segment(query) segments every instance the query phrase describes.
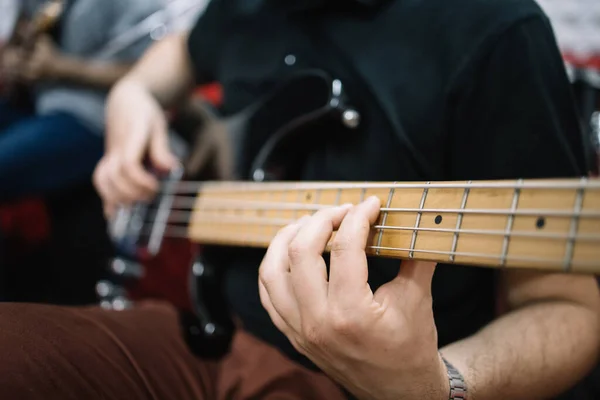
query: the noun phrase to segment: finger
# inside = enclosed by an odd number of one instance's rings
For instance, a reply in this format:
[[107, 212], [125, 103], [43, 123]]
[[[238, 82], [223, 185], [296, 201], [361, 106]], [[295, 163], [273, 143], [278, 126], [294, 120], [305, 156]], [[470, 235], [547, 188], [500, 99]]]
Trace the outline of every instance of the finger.
[[[148, 172], [148, 175], [153, 179], [153, 185], [150, 186], [144, 182], [140, 182], [139, 177], [135, 174], [136, 170], [136, 167], [124, 162], [120, 163], [119, 177], [122, 181], [122, 183], [128, 186], [128, 195], [127, 197], [128, 201], [149, 201], [156, 195], [159, 185], [158, 179]], [[145, 169], [143, 173], [146, 173]]]
[[281, 316], [276, 310], [272, 303], [266, 288], [260, 281], [259, 283], [259, 293], [263, 306], [266, 310], [275, 326], [286, 336], [292, 345], [296, 350], [302, 354], [306, 355], [305, 350], [299, 344], [297, 337], [297, 333], [293, 331], [291, 327], [285, 322]]
[[402, 263], [397, 276], [392, 282], [399, 283], [405, 286], [407, 283], [414, 284], [414, 287], [425, 297], [431, 296], [431, 285], [437, 264], [434, 262], [411, 260], [404, 260]]
[[259, 270], [259, 280], [267, 292], [271, 303], [282, 319], [293, 329], [297, 331], [300, 327], [299, 310], [294, 295], [289, 272], [288, 247], [290, 242], [296, 235], [302, 225], [308, 217], [304, 218], [282, 229], [279, 232], [272, 241], [261, 263]]
[[102, 200], [105, 210], [105, 214], [109, 211], [117, 206], [118, 202], [118, 196], [113, 186], [110, 181], [109, 176], [111, 165], [113, 161], [113, 158], [105, 156], [100, 161], [94, 172], [93, 181], [97, 192]]
[[287, 336], [291, 333], [290, 331], [290, 327], [279, 313], [274, 306], [272, 302], [268, 291], [265, 286], [261, 280], [259, 280], [259, 294], [261, 303], [269, 315], [272, 321], [277, 328], [279, 330]]
[[299, 305], [300, 313], [302, 318], [318, 315], [320, 310], [326, 307], [328, 287], [326, 265], [322, 255], [332, 235], [333, 231], [337, 229], [351, 206], [345, 205], [343, 206], [324, 209], [311, 216], [303, 226], [290, 244], [288, 251], [288, 255], [293, 288]]
[[356, 307], [361, 302], [365, 300], [372, 300], [372, 293], [367, 281], [368, 275], [367, 260], [365, 250], [371, 227], [377, 219], [380, 211], [380, 200], [376, 197], [371, 197], [362, 203], [352, 208], [342, 222], [331, 247], [329, 290], [329, 301], [343, 309]]
[[178, 162], [177, 158], [171, 153], [167, 135], [165, 127], [155, 128], [162, 131], [156, 131], [152, 134], [149, 150], [149, 155], [152, 165], [156, 168], [163, 171], [169, 171], [177, 166]]
[[153, 193], [158, 189], [158, 182], [156, 178], [144, 168], [143, 163], [144, 155], [147, 149], [147, 137], [144, 131], [151, 129], [145, 121], [137, 125], [132, 127], [132, 133], [121, 154], [121, 162], [123, 166], [123, 171], [126, 173], [128, 181], [133, 184], [140, 186]]
[[436, 262], [431, 262], [411, 260], [404, 260], [396, 277], [391, 281], [379, 287], [374, 294], [374, 300], [385, 308], [390, 307], [395, 308], [394, 305], [401, 305], [401, 310], [405, 313], [407, 305], [414, 305], [422, 304], [430, 309], [432, 300], [431, 285], [436, 266]]
[[158, 190], [159, 184], [158, 179], [145, 169], [140, 159], [129, 157], [125, 157], [120, 164], [120, 168], [119, 175], [122, 175], [129, 185], [136, 187], [136, 190], [140, 190], [149, 195], [154, 195]]
[[111, 161], [108, 167], [107, 179], [108, 183], [108, 198], [113, 202], [122, 205], [128, 205], [136, 201], [141, 200], [141, 191], [136, 183], [131, 181], [128, 177], [126, 172], [126, 168], [118, 157], [114, 157]]

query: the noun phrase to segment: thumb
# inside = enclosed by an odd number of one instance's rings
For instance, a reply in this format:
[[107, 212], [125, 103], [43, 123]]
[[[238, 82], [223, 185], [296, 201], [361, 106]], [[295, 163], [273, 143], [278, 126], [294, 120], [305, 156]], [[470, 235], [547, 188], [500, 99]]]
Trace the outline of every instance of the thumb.
[[160, 170], [169, 171], [176, 167], [178, 163], [177, 159], [170, 150], [166, 128], [158, 126], [152, 134], [149, 146], [149, 155], [152, 166]]
[[397, 275], [394, 279], [379, 287], [374, 294], [374, 298], [378, 303], [383, 304], [390, 302], [394, 304], [398, 304], [406, 302], [407, 297], [416, 301], [420, 299], [431, 297], [431, 285], [436, 266], [436, 262], [430, 262], [411, 260], [404, 260]]
[[431, 296], [431, 286], [437, 263], [428, 261], [406, 260], [402, 262], [402, 263], [397, 276], [394, 280], [405, 285], [411, 283], [423, 293], [424, 295]]

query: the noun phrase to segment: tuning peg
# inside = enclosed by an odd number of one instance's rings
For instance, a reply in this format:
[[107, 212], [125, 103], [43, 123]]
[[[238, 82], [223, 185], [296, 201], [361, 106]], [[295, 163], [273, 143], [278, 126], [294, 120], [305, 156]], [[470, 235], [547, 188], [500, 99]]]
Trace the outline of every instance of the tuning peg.
[[120, 258], [115, 258], [111, 263], [110, 268], [113, 273], [119, 276], [126, 277], [141, 278], [144, 274], [144, 270], [142, 266], [138, 263], [124, 260]]

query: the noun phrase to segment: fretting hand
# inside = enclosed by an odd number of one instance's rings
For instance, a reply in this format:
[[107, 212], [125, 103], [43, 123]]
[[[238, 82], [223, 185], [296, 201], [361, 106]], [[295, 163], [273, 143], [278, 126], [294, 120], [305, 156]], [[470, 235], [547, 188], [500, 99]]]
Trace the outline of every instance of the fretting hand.
[[20, 47], [8, 47], [3, 52], [1, 66], [3, 78], [9, 82], [18, 82], [33, 83], [41, 81], [52, 80], [57, 78], [57, 73], [61, 58], [51, 38], [42, 35], [36, 42], [33, 49], [29, 51]]
[[48, 36], [41, 36], [36, 40], [33, 50], [23, 58], [23, 64], [19, 72], [19, 78], [27, 82], [34, 82], [50, 80], [58, 78], [57, 73], [59, 65], [61, 61], [61, 57], [52, 39]]
[[[446, 369], [437, 349], [437, 334], [432, 311], [431, 283], [435, 268], [435, 263], [405, 261], [396, 278], [373, 293], [367, 281], [368, 274], [365, 248], [371, 229], [379, 214], [380, 202], [377, 198], [370, 198], [357, 206], [344, 206], [322, 210], [281, 230], [273, 240], [261, 265], [259, 282], [261, 301], [275, 324], [288, 338], [297, 350], [309, 358], [327, 374], [361, 399], [413, 399], [444, 400], [448, 398], [449, 388]], [[339, 228], [331, 246], [330, 275], [327, 280], [326, 265], [322, 255], [334, 231]]]
[[8, 46], [4, 48], [0, 54], [0, 75], [2, 82], [6, 83], [11, 84], [17, 80], [19, 75], [18, 72], [23, 65], [24, 61], [24, 57], [23, 50], [18, 47], [12, 46]]

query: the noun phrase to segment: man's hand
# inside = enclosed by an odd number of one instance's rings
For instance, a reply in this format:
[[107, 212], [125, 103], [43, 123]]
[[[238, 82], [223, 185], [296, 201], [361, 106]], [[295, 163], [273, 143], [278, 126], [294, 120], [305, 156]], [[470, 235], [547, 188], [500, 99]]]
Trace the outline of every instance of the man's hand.
[[126, 206], [136, 201], [148, 200], [158, 191], [158, 180], [146, 170], [143, 163], [147, 154], [152, 167], [165, 172], [177, 166], [177, 160], [169, 149], [166, 117], [159, 104], [142, 86], [132, 81], [124, 80], [115, 86], [108, 99], [106, 110], [107, 131], [106, 136], [106, 150], [94, 173], [93, 180], [96, 188], [102, 198], [107, 217], [112, 217], [117, 206]]
[[13, 46], [8, 46], [4, 48], [0, 54], [0, 76], [2, 81], [10, 84], [14, 82], [18, 79], [19, 75], [18, 71], [20, 70], [23, 65], [24, 61], [24, 57], [23, 50], [17, 47]]
[[[344, 206], [322, 210], [281, 230], [272, 242], [261, 265], [259, 283], [261, 300], [276, 326], [287, 336], [296, 349], [309, 358], [327, 374], [361, 399], [413, 399], [444, 400], [448, 398], [449, 386], [446, 369], [437, 349], [437, 335], [432, 309], [431, 282], [436, 264], [421, 262], [404, 262], [397, 277], [373, 293], [367, 281], [368, 274], [365, 248], [371, 229], [379, 214], [380, 202], [378, 198], [370, 198], [356, 207]], [[335, 230], [338, 230], [331, 244], [330, 276], [328, 280], [325, 262], [322, 255]]]
[[52, 39], [47, 36], [41, 36], [36, 42], [32, 51], [28, 54], [24, 53], [22, 64], [19, 68], [19, 78], [27, 82], [34, 82], [58, 79], [57, 73], [60, 69], [61, 57]]
[[20, 82], [33, 83], [46, 80], [51, 80], [59, 78], [58, 73], [62, 62], [62, 58], [56, 48], [51, 38], [42, 35], [37, 41], [33, 49], [29, 52], [20, 47], [10, 46], [3, 50], [0, 64], [0, 68], [3, 80], [10, 82]]

